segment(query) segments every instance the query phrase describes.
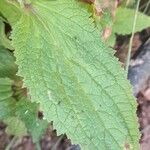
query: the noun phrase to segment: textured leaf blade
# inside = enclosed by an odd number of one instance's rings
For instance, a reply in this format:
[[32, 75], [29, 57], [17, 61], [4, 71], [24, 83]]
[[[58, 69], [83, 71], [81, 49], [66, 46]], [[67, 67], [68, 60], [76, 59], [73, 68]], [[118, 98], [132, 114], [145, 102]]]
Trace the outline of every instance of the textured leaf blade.
[[28, 12], [25, 12], [20, 20], [13, 28], [13, 44], [16, 50], [15, 53], [19, 67], [19, 75], [23, 75], [25, 84], [29, 88], [32, 99], [40, 103], [46, 118], [50, 121], [54, 121], [54, 125], [59, 133], [66, 133], [74, 142], [78, 142], [82, 147], [84, 149], [98, 149], [99, 147], [104, 150], [111, 149], [123, 149], [127, 142], [134, 150], [138, 149], [138, 140], [139, 136], [138, 131], [136, 115], [136, 105], [134, 99], [131, 95], [130, 87], [126, 80], [124, 75], [116, 59], [113, 58], [112, 50], [105, 47], [103, 43], [101, 42], [97, 32], [89, 18], [90, 14], [88, 14], [84, 8], [81, 8], [79, 4], [73, 0], [58, 0], [56, 1], [38, 1], [33, 3]]

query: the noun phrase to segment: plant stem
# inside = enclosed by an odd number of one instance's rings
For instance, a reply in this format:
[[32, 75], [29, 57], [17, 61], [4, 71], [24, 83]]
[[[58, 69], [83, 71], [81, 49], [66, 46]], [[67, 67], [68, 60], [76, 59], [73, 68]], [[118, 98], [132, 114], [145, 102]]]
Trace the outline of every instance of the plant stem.
[[14, 143], [17, 139], [18, 138], [14, 136], [10, 142], [7, 146], [5, 150], [10, 150], [10, 149]]
[[126, 7], [127, 7], [130, 1], [131, 0], [127, 0], [126, 3]]
[[52, 150], [57, 150], [58, 147], [60, 143], [64, 136], [65, 135], [61, 135], [57, 142], [56, 143], [52, 148]]
[[131, 55], [132, 45], [135, 31], [136, 24], [137, 20], [138, 12], [139, 8], [140, 0], [138, 0], [137, 3], [136, 9], [135, 12], [134, 20], [133, 24], [132, 33], [129, 44], [128, 54], [127, 57], [125, 69], [127, 75], [128, 73], [129, 66]]
[[146, 13], [150, 4], [150, 0], [147, 2], [147, 3], [146, 7], [143, 12], [144, 13]]

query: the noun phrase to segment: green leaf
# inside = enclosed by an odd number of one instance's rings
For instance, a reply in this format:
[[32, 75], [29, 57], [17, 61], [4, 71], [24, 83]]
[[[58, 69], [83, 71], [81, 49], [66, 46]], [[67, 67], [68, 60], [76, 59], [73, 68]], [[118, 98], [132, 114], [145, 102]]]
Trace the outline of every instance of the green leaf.
[[90, 17], [90, 14], [82, 7], [80, 7], [80, 3], [75, 0], [66, 0], [48, 1], [36, 0], [28, 7], [28, 11], [25, 10], [21, 18], [13, 28], [12, 38], [15, 49], [15, 55], [17, 58], [17, 64], [19, 64], [19, 75], [23, 76], [25, 85], [29, 88], [30, 94], [33, 101], [39, 102], [45, 116], [49, 121], [53, 121], [58, 133], [66, 133], [75, 143], [79, 143], [84, 150], [97, 149], [107, 150], [109, 149], [120, 150], [124, 149], [127, 144], [133, 149], [136, 150], [139, 148], [139, 134], [136, 115], [136, 102], [131, 93], [131, 88], [128, 82], [125, 78], [125, 75], [119, 64], [112, 54], [112, 49], [107, 48], [100, 40], [98, 32], [94, 27], [93, 21]]
[[[31, 134], [34, 142], [38, 142], [47, 127], [48, 122], [44, 120], [39, 120], [37, 115], [38, 111], [38, 104], [34, 103], [32, 103], [23, 95], [24, 89], [21, 89], [20, 84], [20, 78], [16, 76], [17, 68], [16, 64], [15, 63], [15, 57], [14, 57], [12, 52], [10, 52], [4, 48], [0, 46], [0, 120], [2, 120], [6, 122], [4, 123], [8, 123], [8, 132], [12, 134], [16, 133], [17, 136], [22, 136], [25, 130], [23, 130], [21, 133], [21, 129], [16, 129], [14, 128], [18, 125], [14, 126], [14, 124], [16, 118], [20, 124], [20, 126], [18, 127], [25, 129], [23, 124], [25, 124], [28, 130]], [[17, 81], [12, 81], [5, 77], [8, 77], [12, 79], [14, 79]], [[15, 85], [17, 85], [20, 87], [15, 87]], [[11, 125], [11, 119], [13, 120]]]
[[17, 23], [15, 22], [19, 19], [17, 18], [20, 18], [21, 14], [21, 9], [19, 7], [19, 3], [16, 2], [18, 1], [10, 0], [0, 0], [0, 14], [2, 14], [6, 19], [7, 17], [8, 22], [11, 24]]
[[[133, 9], [123, 8], [121, 7], [117, 9], [116, 16], [116, 20], [113, 26], [113, 31], [114, 33], [123, 34], [123, 35], [132, 33], [133, 23], [135, 14], [135, 10]], [[137, 20], [136, 25], [135, 32], [141, 31], [141, 30], [150, 26], [150, 17], [145, 15], [142, 13], [138, 12], [137, 16]]]
[[5, 25], [3, 21], [2, 21], [0, 17], [0, 46], [4, 46], [4, 47], [9, 49], [12, 50], [13, 50], [13, 46], [12, 48], [10, 41], [7, 37], [5, 33]]
[[7, 77], [13, 79], [15, 79], [16, 78], [17, 66], [15, 63], [15, 57], [14, 57], [12, 52], [10, 52], [6, 49], [2, 47], [0, 47], [0, 76], [1, 78], [5, 78]]
[[12, 87], [12, 83], [13, 83], [10, 79], [4, 78], [6, 79], [0, 78], [0, 120], [5, 119], [13, 115], [14, 115], [14, 108], [15, 100], [12, 96], [13, 94]]
[[19, 119], [16, 117], [11, 117], [6, 119], [5, 119], [4, 123], [7, 124], [6, 133], [10, 135], [14, 135], [18, 137], [23, 137], [21, 136], [27, 135], [27, 130], [25, 125], [24, 122], [23, 122]]
[[[107, 42], [110, 46], [114, 46], [115, 42], [115, 33], [124, 35], [129, 34], [133, 33], [132, 32], [134, 20], [135, 12], [135, 10], [133, 9], [125, 8], [121, 7], [119, 8], [118, 8], [116, 13], [115, 20], [115, 21], [112, 27], [112, 33]], [[138, 12], [137, 17], [138, 15], [135, 29], [135, 32], [141, 31], [141, 30], [146, 28], [150, 26], [150, 17], [145, 15], [142, 13]]]
[[42, 120], [38, 119], [38, 104], [34, 103], [32, 103], [24, 97], [22, 97], [17, 104], [16, 107], [17, 112], [16, 113], [19, 118], [24, 122], [28, 130], [31, 133], [32, 137], [34, 143], [39, 142], [39, 140], [45, 131], [48, 126], [48, 122], [46, 120]]

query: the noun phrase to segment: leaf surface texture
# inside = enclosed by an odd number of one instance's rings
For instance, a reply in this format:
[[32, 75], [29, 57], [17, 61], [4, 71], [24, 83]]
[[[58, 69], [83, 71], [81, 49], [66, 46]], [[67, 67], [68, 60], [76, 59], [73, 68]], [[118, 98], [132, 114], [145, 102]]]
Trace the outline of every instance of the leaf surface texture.
[[13, 28], [12, 38], [15, 49], [15, 55], [17, 59], [17, 64], [19, 64], [19, 73], [24, 79], [25, 86], [28, 86], [32, 100], [39, 103], [44, 113], [45, 118], [49, 121], [53, 121], [54, 125], [58, 133], [66, 133], [75, 143], [79, 143], [84, 150], [92, 150], [101, 149], [105, 150], [112, 149], [116, 150], [123, 149], [127, 143], [136, 150], [138, 149], [138, 140], [139, 136], [136, 115], [136, 106], [134, 98], [131, 95], [131, 88], [125, 79], [125, 75], [116, 59], [114, 57], [111, 49], [107, 48], [100, 40], [97, 29], [94, 26], [93, 21], [85, 8], [78, 2], [74, 0], [70, 0], [42, 1], [38, 0], [32, 2], [28, 8], [25, 8], [21, 18]]

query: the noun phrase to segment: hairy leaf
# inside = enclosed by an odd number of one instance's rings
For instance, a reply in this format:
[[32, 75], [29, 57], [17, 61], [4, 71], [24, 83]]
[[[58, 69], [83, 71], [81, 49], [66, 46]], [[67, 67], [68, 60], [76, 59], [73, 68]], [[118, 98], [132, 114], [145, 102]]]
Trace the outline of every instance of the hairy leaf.
[[12, 0], [0, 0], [0, 14], [4, 15], [2, 16], [4, 17], [8, 20], [10, 24], [12, 24], [16, 23], [16, 22], [20, 16], [21, 14], [20, 10], [19, 5], [16, 1]]
[[25, 7], [22, 16], [15, 26], [13, 26], [13, 33], [12, 38], [15, 49], [15, 55], [17, 58], [17, 64], [19, 64], [19, 75], [23, 76], [25, 84], [29, 89], [32, 100], [39, 102], [44, 112], [44, 116], [49, 120], [54, 122], [54, 127], [57, 129], [58, 133], [66, 133], [75, 143], [79, 143], [84, 150], [95, 149], [101, 149], [105, 150], [112, 149], [116, 150], [123, 149], [127, 144], [131, 147], [136, 150], [138, 149], [138, 140], [139, 136], [136, 115], [136, 106], [134, 98], [131, 95], [131, 88], [125, 78], [124, 72], [122, 70], [116, 59], [113, 57], [112, 50], [108, 48], [101, 42], [97, 30], [95, 29], [89, 14], [76, 0], [56, 0], [58, 1], [37, 0]]

